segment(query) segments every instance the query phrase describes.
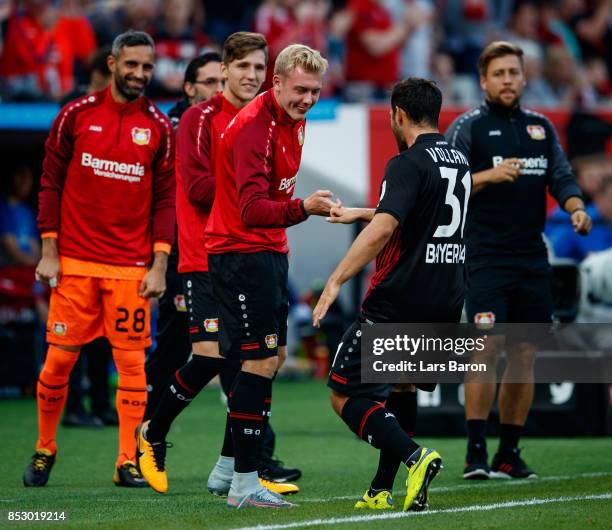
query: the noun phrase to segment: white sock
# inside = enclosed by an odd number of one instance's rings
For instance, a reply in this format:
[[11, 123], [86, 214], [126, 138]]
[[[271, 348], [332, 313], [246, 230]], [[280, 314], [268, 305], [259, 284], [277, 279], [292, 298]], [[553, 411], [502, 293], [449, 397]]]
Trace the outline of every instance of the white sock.
[[259, 480], [257, 471], [250, 472], [246, 473], [239, 473], [234, 470], [231, 489], [235, 492], [249, 492], [254, 491], [261, 487]]
[[223, 474], [232, 475], [234, 470], [234, 464], [235, 460], [234, 457], [228, 457], [220, 455], [217, 461], [215, 466], [217, 470], [223, 473]]

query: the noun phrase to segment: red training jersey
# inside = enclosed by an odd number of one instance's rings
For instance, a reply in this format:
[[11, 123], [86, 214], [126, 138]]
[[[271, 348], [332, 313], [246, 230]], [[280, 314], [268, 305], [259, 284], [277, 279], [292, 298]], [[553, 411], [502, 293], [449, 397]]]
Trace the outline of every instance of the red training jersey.
[[239, 109], [234, 106], [220, 93], [210, 99], [188, 109], [183, 115], [179, 123], [176, 139], [176, 177], [177, 181], [176, 198], [179, 253], [178, 272], [183, 273], [208, 270], [208, 256], [205, 246], [205, 229], [215, 195], [215, 187], [214, 160], [222, 134]]
[[277, 102], [272, 88], [258, 96], [238, 113], [224, 132], [216, 160], [216, 194], [206, 231], [206, 249], [212, 254], [235, 252], [248, 253], [267, 251], [288, 253], [286, 227], [299, 223], [307, 218], [301, 199], [292, 199], [299, 167], [305, 134], [305, 120], [296, 121], [290, 118]]
[[174, 134], [169, 120], [145, 96], [126, 104], [115, 102], [108, 88], [103, 91], [74, 100], [63, 107], [55, 120], [46, 143], [40, 194], [38, 223], [41, 233], [58, 233], [59, 255], [85, 261], [123, 266], [144, 266], [152, 260], [153, 242], [173, 244], [175, 219]]

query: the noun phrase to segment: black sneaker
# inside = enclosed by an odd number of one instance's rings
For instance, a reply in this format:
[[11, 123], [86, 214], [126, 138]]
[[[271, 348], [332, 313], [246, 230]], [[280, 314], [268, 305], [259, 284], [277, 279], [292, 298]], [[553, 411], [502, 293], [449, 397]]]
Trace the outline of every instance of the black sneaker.
[[142, 475], [134, 462], [127, 460], [120, 467], [116, 468], [113, 478], [113, 481], [116, 486], [125, 487], [148, 487], [149, 485]]
[[491, 467], [490, 478], [514, 479], [537, 478], [537, 475], [533, 470], [529, 469], [524, 461], [520, 457], [520, 450], [516, 448], [507, 453], [498, 453], [494, 456]]
[[488, 456], [487, 455], [486, 448], [476, 443], [474, 446], [468, 446], [463, 476], [464, 479], [473, 480], [486, 480], [490, 478], [490, 469], [487, 463]]
[[23, 475], [23, 484], [27, 487], [40, 487], [45, 486], [49, 478], [50, 473], [55, 461], [56, 454], [52, 453], [46, 449], [39, 449], [33, 456]]
[[285, 468], [283, 461], [271, 458], [262, 461], [260, 466], [259, 473], [260, 477], [271, 482], [283, 483], [285, 482], [298, 480], [302, 474], [301, 470], [296, 468]]

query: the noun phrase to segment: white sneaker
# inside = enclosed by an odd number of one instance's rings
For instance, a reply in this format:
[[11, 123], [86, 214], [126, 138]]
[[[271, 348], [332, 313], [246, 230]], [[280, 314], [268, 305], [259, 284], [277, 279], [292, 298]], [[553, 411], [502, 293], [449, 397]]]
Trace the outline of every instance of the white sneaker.
[[295, 505], [286, 501], [279, 495], [261, 486], [255, 490], [248, 493], [244, 494], [230, 490], [227, 501], [228, 507], [239, 509], [251, 507], [260, 508], [271, 508], [275, 509], [282, 508], [289, 508]]

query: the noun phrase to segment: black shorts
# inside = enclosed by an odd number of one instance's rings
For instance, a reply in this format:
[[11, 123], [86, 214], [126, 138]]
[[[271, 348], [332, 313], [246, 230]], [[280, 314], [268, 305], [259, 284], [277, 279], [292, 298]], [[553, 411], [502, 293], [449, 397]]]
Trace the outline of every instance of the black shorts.
[[346, 331], [343, 336], [334, 356], [327, 385], [333, 390], [343, 395], [351, 397], [363, 397], [379, 401], [385, 401], [395, 385], [387, 383], [361, 383], [361, 328], [369, 324], [356, 321]]
[[546, 264], [536, 268], [490, 267], [479, 268], [468, 272], [468, 287], [466, 297], [466, 310], [469, 322], [504, 323], [548, 323], [552, 321], [553, 306], [550, 267]]
[[182, 275], [184, 297], [187, 311], [189, 316], [189, 335], [192, 344], [198, 342], [206, 341], [211, 342], [218, 342], [219, 318], [219, 311], [217, 301], [213, 292], [211, 276], [208, 272], [189, 272]]
[[262, 359], [278, 355], [278, 346], [285, 346], [287, 337], [288, 295], [287, 285], [288, 277], [288, 260], [286, 254], [270, 252], [259, 252], [255, 253], [230, 253], [209, 255], [209, 269], [213, 283], [213, 289], [219, 304], [219, 340], [221, 354], [230, 359], [239, 360]]

